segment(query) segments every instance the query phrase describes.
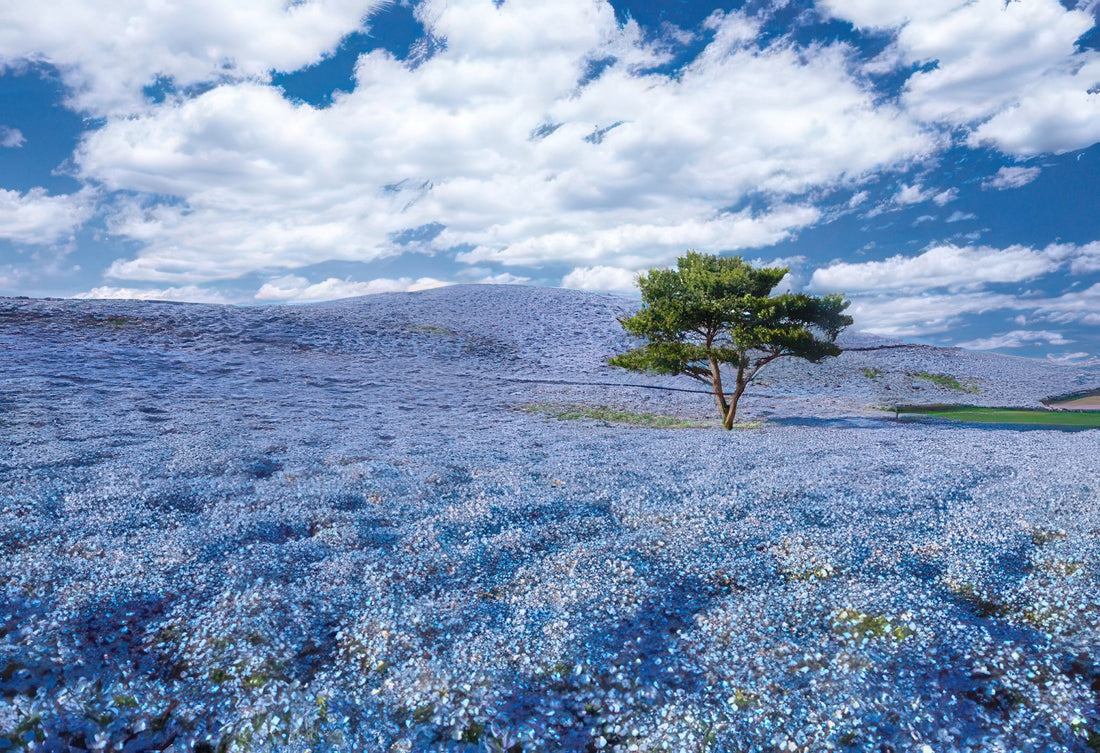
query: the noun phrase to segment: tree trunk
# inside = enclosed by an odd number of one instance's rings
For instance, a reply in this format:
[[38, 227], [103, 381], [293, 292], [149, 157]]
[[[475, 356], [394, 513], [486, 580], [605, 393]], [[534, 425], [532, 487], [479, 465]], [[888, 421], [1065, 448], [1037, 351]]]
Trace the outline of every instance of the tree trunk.
[[732, 430], [734, 423], [739, 400], [744, 388], [739, 388], [734, 393], [728, 405], [728, 408], [723, 418], [723, 427], [727, 430]]
[[710, 361], [711, 379], [711, 383], [717, 409], [726, 429], [731, 428], [725, 425], [726, 416], [729, 410], [729, 407], [723, 389], [721, 375], [719, 365], [713, 357]]
[[751, 377], [746, 377], [744, 366], [740, 366], [738, 371], [735, 390], [731, 397], [726, 410], [723, 416], [723, 427], [727, 430], [732, 430], [734, 423], [738, 404], [741, 397], [747, 386], [748, 382]]

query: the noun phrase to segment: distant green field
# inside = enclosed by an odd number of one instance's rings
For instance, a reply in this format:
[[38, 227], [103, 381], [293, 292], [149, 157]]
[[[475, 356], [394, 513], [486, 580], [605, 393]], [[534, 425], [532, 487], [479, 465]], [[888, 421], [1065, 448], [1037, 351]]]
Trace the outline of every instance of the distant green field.
[[[560, 420], [589, 420], [663, 429], [710, 428], [713, 424], [664, 414], [636, 413], [603, 406], [571, 404], [537, 403], [520, 407], [524, 411], [551, 416]], [[755, 425], [739, 425], [735, 428], [756, 428]]]
[[960, 406], [900, 406], [897, 412], [901, 414], [917, 414], [962, 421], [982, 423], [1042, 425], [1056, 427], [1087, 428], [1100, 428], [1100, 412], [1069, 412]]

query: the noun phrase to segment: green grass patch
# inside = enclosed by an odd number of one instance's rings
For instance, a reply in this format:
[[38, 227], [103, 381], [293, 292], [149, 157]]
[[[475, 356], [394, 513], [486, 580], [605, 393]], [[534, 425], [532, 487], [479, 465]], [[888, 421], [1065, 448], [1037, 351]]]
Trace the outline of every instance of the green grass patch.
[[432, 335], [441, 336], [455, 336], [457, 333], [450, 329], [444, 326], [432, 324], [427, 324], [425, 325], [414, 325], [412, 328], [415, 332]]
[[[571, 404], [537, 403], [521, 407], [525, 411], [549, 416], [559, 420], [590, 420], [649, 428], [670, 429], [711, 428], [713, 424], [670, 415], [649, 413], [639, 413], [622, 410], [606, 406], [598, 406]], [[742, 428], [749, 428], [753, 425], [742, 425]]]
[[880, 379], [885, 373], [882, 369], [875, 367], [867, 367], [860, 369], [863, 376], [869, 379], [874, 380]]
[[929, 405], [931, 406], [899, 406], [896, 411], [900, 414], [916, 414], [968, 422], [1025, 425], [1037, 425], [1055, 427], [1082, 428], [1100, 428], [1100, 413], [1070, 412], [965, 406]]
[[969, 394], [975, 394], [981, 391], [979, 387], [974, 381], [961, 382], [952, 375], [947, 374], [923, 372], [909, 374], [914, 378], [930, 382], [940, 387]]
[[738, 687], [732, 696], [727, 700], [729, 704], [735, 706], [739, 711], [754, 706], [759, 705], [759, 697], [752, 693], [744, 691]]
[[915, 633], [903, 620], [896, 622], [883, 615], [867, 614], [848, 609], [843, 609], [834, 617], [833, 631], [844, 637], [860, 640], [875, 638], [883, 638], [895, 641], [903, 641]]
[[1068, 536], [1065, 532], [1053, 529], [1037, 528], [1032, 531], [1031, 537], [1034, 545], [1039, 546], [1044, 546], [1061, 540], [1065, 540]]
[[142, 320], [132, 317], [119, 315], [95, 316], [90, 315], [82, 318], [82, 323], [89, 327], [117, 331], [127, 329], [131, 329], [139, 327], [143, 324]]

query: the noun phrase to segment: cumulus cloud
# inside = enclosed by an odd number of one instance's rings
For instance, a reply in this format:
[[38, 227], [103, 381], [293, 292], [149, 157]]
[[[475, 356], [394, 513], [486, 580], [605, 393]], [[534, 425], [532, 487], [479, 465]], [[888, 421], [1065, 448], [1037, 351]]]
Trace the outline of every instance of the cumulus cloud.
[[87, 299], [148, 300], [205, 303], [230, 303], [231, 299], [222, 292], [199, 286], [182, 286], [157, 289], [104, 286], [99, 286], [85, 292], [76, 294], [74, 298]]
[[0, 189], [0, 239], [26, 245], [48, 245], [57, 243], [70, 237], [95, 211], [96, 191], [87, 188], [73, 194], [51, 195], [43, 188], [33, 188], [26, 192]]
[[575, 268], [562, 279], [562, 287], [586, 290], [603, 291], [632, 291], [636, 290], [637, 271], [615, 267], [599, 265], [595, 266]]
[[1058, 354], [1047, 354], [1047, 359], [1057, 363], [1068, 364], [1076, 366], [1090, 366], [1100, 364], [1100, 359], [1090, 353], [1082, 351], [1077, 351]]
[[147, 107], [144, 88], [167, 79], [180, 88], [206, 83], [249, 79], [267, 80], [271, 70], [290, 71], [317, 62], [348, 33], [362, 28], [364, 18], [386, 3], [382, 0], [309, 0], [289, 3], [284, 0], [251, 0], [245, 3], [227, 3], [216, 0], [179, 0], [151, 3], [144, 0], [113, 0], [109, 3], [89, 3], [83, 0], [51, 0], [48, 13], [36, 0], [8, 0], [0, 5], [0, 67], [28, 60], [55, 65], [70, 90], [70, 106], [98, 115], [114, 115], [138, 112]]
[[1045, 249], [1045, 253], [1062, 263], [1067, 264], [1074, 275], [1082, 275], [1100, 271], [1100, 240], [1085, 245], [1069, 244], [1052, 244]]
[[914, 21], [923, 22], [940, 17], [962, 5], [961, 0], [819, 0], [818, 6], [837, 17], [851, 21], [855, 26], [866, 29], [883, 29], [891, 27], [899, 27]]
[[957, 293], [945, 292], [895, 296], [853, 296], [853, 303], [847, 312], [854, 317], [856, 329], [874, 334], [893, 337], [911, 337], [950, 330], [964, 315], [982, 314], [991, 311], [1018, 307], [1019, 300], [1012, 295], [985, 293]]
[[1041, 172], [1041, 168], [1035, 167], [1006, 166], [1000, 168], [993, 177], [982, 183], [982, 188], [989, 189], [1004, 190], [1022, 187], [1036, 179]]
[[958, 195], [958, 188], [950, 188], [933, 195], [932, 200], [936, 205], [942, 207], [956, 199]]
[[1091, 53], [1079, 68], [1067, 70], [1029, 87], [1011, 104], [980, 125], [968, 138], [971, 145], [992, 144], [1003, 151], [1025, 156], [1047, 153], [1062, 153], [1088, 147], [1100, 140], [1100, 93], [1096, 89], [1100, 76], [1100, 53]]
[[955, 211], [944, 220], [948, 223], [953, 223], [967, 220], [976, 219], [977, 215], [973, 213], [960, 211]]
[[[1052, 244], [1040, 250], [1018, 245], [1006, 248], [933, 246], [914, 256], [899, 255], [882, 260], [859, 263], [837, 262], [814, 271], [808, 288], [818, 293], [841, 291], [852, 298], [851, 312], [859, 329], [878, 334], [902, 337], [945, 331], [965, 316], [999, 310], [1029, 311], [1029, 316], [1017, 315], [1013, 320], [1020, 326], [1036, 320], [1061, 324], [1100, 325], [1100, 282], [1081, 292], [1072, 290], [1053, 297], [992, 292], [989, 285], [1028, 282], [1067, 268], [1075, 275], [1100, 269], [1100, 241], [1087, 244]], [[1020, 330], [987, 339], [992, 343], [1011, 336], [1026, 345], [1029, 336], [1040, 342], [1039, 335], [1027, 335]], [[974, 340], [962, 346], [978, 348], [988, 340]], [[1050, 344], [1061, 345], [1061, 341], [1046, 339]], [[1015, 347], [1004, 343], [988, 347]]]
[[1067, 292], [1057, 297], [1037, 302], [1034, 307], [1038, 316], [1052, 322], [1064, 324], [1073, 323], [1083, 324], [1089, 326], [1100, 326], [1100, 282], [1084, 290]]
[[[367, 261], [405, 252], [398, 240], [417, 228], [438, 227], [423, 251], [455, 253], [466, 263], [640, 267], [670, 262], [688, 246], [714, 253], [776, 243], [821, 219], [817, 208], [783, 201], [811, 190], [854, 184], [875, 171], [904, 166], [934, 150], [940, 142], [894, 106], [880, 101], [852, 73], [844, 44], [798, 50], [782, 39], [760, 49], [755, 21], [737, 12], [713, 16], [714, 40], [676, 76], [641, 71], [667, 59], [663, 46], [646, 41], [636, 24], [618, 25], [612, 7], [601, 0], [566, 0], [552, 5], [516, 0], [498, 6], [484, 0], [428, 0], [418, 11], [434, 36], [447, 38], [447, 48], [411, 67], [378, 50], [359, 58], [354, 89], [323, 110], [288, 102], [274, 89], [254, 81], [227, 83], [190, 99], [165, 103], [135, 117], [113, 118], [85, 139], [74, 158], [81, 176], [115, 190], [177, 197], [171, 206], [118, 202], [111, 215], [111, 233], [140, 243], [136, 258], [120, 260], [109, 269], [113, 278], [179, 284], [234, 278], [255, 270], [299, 268], [326, 259]], [[771, 207], [756, 213], [724, 211], [750, 192], [772, 196]], [[597, 79], [577, 87], [593, 60], [612, 60]]]
[[1008, 332], [994, 335], [990, 337], [977, 339], [959, 343], [959, 347], [975, 350], [986, 350], [1016, 348], [1039, 343], [1046, 343], [1050, 345], [1065, 345], [1072, 342], [1059, 332], [1044, 330], [1015, 330]]
[[920, 184], [909, 185], [907, 184], [902, 184], [894, 198], [895, 203], [902, 205], [909, 205], [923, 202], [931, 198], [930, 194], [926, 192]]
[[[902, 183], [891, 198], [868, 211], [863, 217], [870, 218], [905, 207], [931, 201], [941, 208], [957, 198], [958, 190], [954, 188], [937, 191], [925, 187], [919, 183], [912, 184]], [[925, 215], [917, 219], [913, 226], [935, 219], [932, 215]]]
[[820, 0], [826, 12], [865, 28], [896, 29], [896, 38], [892, 48], [875, 62], [876, 70], [887, 66], [923, 65], [908, 80], [901, 100], [908, 111], [922, 119], [972, 128], [969, 138], [971, 145], [990, 143], [1005, 152], [1026, 155], [1042, 152], [1061, 152], [1086, 147], [1100, 139], [1100, 96], [1093, 90], [1100, 77], [1100, 53], [1076, 48], [1076, 41], [1096, 24], [1087, 6], [1070, 9], [1057, 0], [1027, 0], [1019, 3], [1000, 0]]
[[[475, 284], [516, 285], [523, 285], [530, 282], [530, 277], [516, 275], [506, 272], [496, 274], [490, 274], [483, 276], [479, 279], [470, 277]], [[467, 277], [463, 274], [462, 277]]]
[[292, 275], [288, 275], [267, 282], [255, 293], [254, 298], [260, 301], [325, 301], [380, 293], [397, 292], [410, 292], [440, 287], [450, 283], [432, 278], [424, 277], [415, 280], [407, 277], [394, 279], [390, 278], [380, 278], [363, 282], [346, 279], [330, 278], [318, 283], [312, 283], [306, 278]]
[[7, 290], [14, 291], [26, 279], [27, 271], [25, 268], [16, 266], [11, 264], [0, 266], [0, 290]]
[[0, 126], [0, 147], [11, 148], [17, 148], [22, 147], [26, 140], [22, 132], [18, 129], [5, 126]]
[[1055, 270], [1061, 262], [1055, 255], [1021, 246], [1013, 246], [1003, 250], [987, 247], [972, 248], [943, 245], [930, 248], [916, 256], [898, 255], [884, 260], [858, 263], [839, 262], [815, 271], [810, 284], [814, 290], [839, 290], [851, 292], [920, 291], [938, 288], [974, 288], [989, 283], [1019, 282], [1036, 278]]

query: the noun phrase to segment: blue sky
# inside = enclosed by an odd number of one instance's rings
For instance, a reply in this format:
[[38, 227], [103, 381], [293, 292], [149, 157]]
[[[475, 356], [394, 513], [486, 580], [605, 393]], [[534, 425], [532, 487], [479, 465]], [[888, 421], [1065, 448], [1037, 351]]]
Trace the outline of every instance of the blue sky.
[[892, 337], [1076, 362], [1100, 358], [1100, 4], [1095, 0], [796, 0], [781, 2], [546, 0], [258, 0], [245, 4], [197, 0], [91, 2], [10, 0], [0, 8], [0, 295], [159, 299], [240, 303], [302, 302], [460, 282], [497, 282], [629, 291], [636, 272], [671, 263], [688, 248], [790, 266], [792, 289], [848, 294], [858, 328]]

